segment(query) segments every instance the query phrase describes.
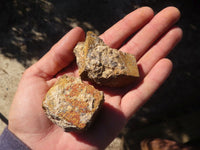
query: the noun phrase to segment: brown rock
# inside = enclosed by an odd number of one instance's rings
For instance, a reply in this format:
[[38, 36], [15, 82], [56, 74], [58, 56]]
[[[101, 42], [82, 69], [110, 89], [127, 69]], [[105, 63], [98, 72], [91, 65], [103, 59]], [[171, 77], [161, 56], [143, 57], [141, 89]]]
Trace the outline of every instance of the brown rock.
[[95, 114], [97, 113], [101, 106], [104, 100], [104, 96], [102, 91], [99, 91], [96, 89], [91, 85], [82, 82], [80, 78], [70, 77], [65, 75], [58, 79], [58, 80], [50, 89], [47, 93], [43, 102], [43, 108], [45, 111], [49, 119], [56, 124], [61, 127], [65, 129], [65, 131], [81, 131], [87, 129], [88, 127], [94, 119]]
[[164, 139], [154, 138], [156, 139], [146, 139], [142, 141], [141, 142], [141, 150], [195, 150], [195, 148], [182, 144], [178, 143], [177, 142], [172, 140]]
[[138, 77], [139, 77], [139, 72], [137, 66], [135, 57], [133, 55], [116, 50], [118, 49], [113, 49], [109, 47], [104, 43], [102, 39], [101, 39], [93, 33], [89, 31], [86, 38], [85, 42], [79, 42], [75, 48], [74, 47], [74, 51], [76, 58], [77, 64], [79, 69], [79, 73], [81, 77], [83, 80], [87, 80], [100, 85], [103, 85], [111, 87], [121, 87], [131, 83], [132, 82]]

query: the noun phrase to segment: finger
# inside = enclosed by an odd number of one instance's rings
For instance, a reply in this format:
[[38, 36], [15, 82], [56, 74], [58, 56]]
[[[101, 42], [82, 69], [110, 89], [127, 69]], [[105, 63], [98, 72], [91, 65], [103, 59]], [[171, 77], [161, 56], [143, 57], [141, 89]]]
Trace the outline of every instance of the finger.
[[121, 104], [121, 109], [128, 120], [128, 118], [129, 118], [145, 103], [160, 86], [166, 79], [169, 75], [172, 69], [172, 65], [171, 61], [165, 58], [161, 60], [152, 68], [152, 69], [143, 80], [140, 85], [136, 88], [127, 93], [123, 98]]
[[134, 11], [126, 16], [125, 17], [110, 28], [101, 35], [100, 38], [102, 38], [106, 44], [113, 48], [117, 48], [131, 35], [143, 26], [153, 18], [154, 13], [152, 9], [148, 7], [143, 7]]
[[142, 56], [140, 60], [138, 62], [138, 66], [142, 69], [140, 73], [141, 78], [142, 77], [146, 75], [158, 61], [162, 58], [166, 57], [170, 51], [174, 48], [181, 39], [182, 37], [182, 30], [180, 28], [176, 27], [174, 27], [163, 36], [148, 52]]
[[180, 17], [180, 13], [178, 9], [174, 7], [169, 7], [164, 9], [160, 12], [144, 27], [130, 40], [121, 48], [122, 51], [127, 52], [132, 54], [136, 57], [137, 61], [146, 51], [156, 40], [160, 38], [161, 34], [162, 35], [177, 22]]
[[49, 52], [42, 57], [38, 62], [31, 67], [30, 67], [29, 71], [30, 69], [33, 75], [34, 74], [43, 78], [48, 79], [57, 74], [58, 72], [71, 63], [74, 58], [73, 49], [77, 43], [78, 42], [84, 39], [84, 32], [81, 28], [77, 27], [70, 31], [60, 40], [51, 48]]

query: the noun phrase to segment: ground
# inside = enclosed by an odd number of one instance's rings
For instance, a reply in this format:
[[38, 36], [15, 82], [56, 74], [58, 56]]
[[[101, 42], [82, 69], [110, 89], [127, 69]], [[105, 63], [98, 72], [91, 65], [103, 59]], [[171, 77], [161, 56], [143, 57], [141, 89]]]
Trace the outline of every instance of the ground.
[[138, 7], [145, 6], [150, 6], [157, 12], [167, 6], [174, 6], [180, 9], [182, 16], [178, 24], [183, 30], [184, 35], [181, 42], [168, 57], [173, 60], [174, 66], [173, 71], [171, 75], [165, 83], [153, 96], [132, 118], [116, 140], [109, 148], [112, 149], [140, 149], [140, 142], [147, 138], [150, 139], [155, 138], [168, 139], [194, 147], [199, 147], [200, 136], [200, 132], [199, 128], [200, 124], [199, 118], [200, 112], [199, 91], [200, 79], [200, 63], [199, 59], [200, 53], [200, 46], [198, 42], [200, 41], [200, 8], [200, 1], [196, 0], [191, 1], [173, 0], [125, 0], [121, 1], [109, 0], [87, 0], [83, 1], [77, 0], [69, 1], [61, 0], [57, 1], [47, 0], [39, 0], [35, 1], [31, 0], [1, 0], [0, 5], [0, 16], [1, 20], [0, 25], [0, 95], [0, 134], [6, 125], [9, 110], [17, 85], [24, 70], [39, 59], [43, 55], [48, 51], [51, 46], [73, 27], [80, 26], [86, 31], [91, 30], [99, 34], [103, 32], [109, 27], [130, 12]]

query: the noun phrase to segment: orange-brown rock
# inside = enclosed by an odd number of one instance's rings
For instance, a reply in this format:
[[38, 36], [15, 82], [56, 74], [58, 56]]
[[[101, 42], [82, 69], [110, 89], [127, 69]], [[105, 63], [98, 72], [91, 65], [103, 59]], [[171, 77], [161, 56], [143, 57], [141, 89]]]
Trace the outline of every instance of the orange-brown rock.
[[104, 96], [102, 91], [99, 91], [93, 87], [93, 86], [86, 83], [83, 83], [80, 78], [77, 78], [64, 75], [60, 78], [58, 80], [50, 89], [47, 93], [43, 102], [43, 108], [45, 111], [49, 119], [56, 124], [61, 127], [65, 129], [65, 131], [81, 131], [87, 129], [91, 123], [94, 119], [95, 114], [97, 113], [101, 106], [104, 100]]
[[97, 84], [112, 87], [121, 87], [132, 83], [135, 79], [139, 77], [139, 73], [135, 58], [133, 55], [116, 50], [118, 49], [113, 49], [109, 47], [96, 35], [92, 32], [88, 31], [85, 42], [79, 42], [75, 48], [74, 47], [74, 51], [79, 71], [79, 74], [83, 80], [87, 80]]

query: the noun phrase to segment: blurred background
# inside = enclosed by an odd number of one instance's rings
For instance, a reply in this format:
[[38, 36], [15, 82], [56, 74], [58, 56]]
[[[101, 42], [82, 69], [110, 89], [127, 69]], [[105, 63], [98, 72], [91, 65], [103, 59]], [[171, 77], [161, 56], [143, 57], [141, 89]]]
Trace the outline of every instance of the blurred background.
[[157, 92], [153, 96], [132, 118], [119, 135], [107, 149], [114, 150], [151, 150], [158, 150], [168, 146], [169, 150], [174, 149], [189, 150], [200, 149], [200, 97], [199, 95], [200, 77], [200, 1], [198, 0], [112, 0], [44, 0], [0, 0], [0, 93], [0, 134], [7, 123], [8, 112], [16, 89], [21, 76], [24, 70], [35, 62], [49, 50], [51, 46], [63, 36], [67, 32], [74, 27], [78, 26], [82, 27], [85, 31], [91, 30], [98, 34], [102, 33], [111, 26], [130, 12], [142, 6], [150, 6], [156, 13], [168, 6], [174, 6], [180, 9], [182, 16], [177, 25], [183, 29], [184, 36], [180, 44], [167, 56], [173, 61], [174, 65], [172, 74]]

